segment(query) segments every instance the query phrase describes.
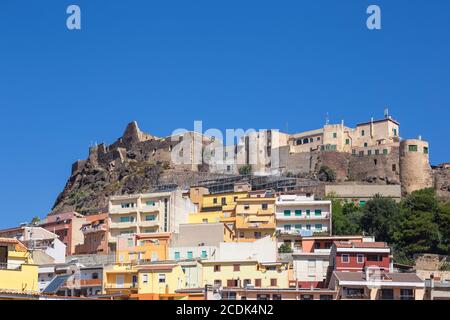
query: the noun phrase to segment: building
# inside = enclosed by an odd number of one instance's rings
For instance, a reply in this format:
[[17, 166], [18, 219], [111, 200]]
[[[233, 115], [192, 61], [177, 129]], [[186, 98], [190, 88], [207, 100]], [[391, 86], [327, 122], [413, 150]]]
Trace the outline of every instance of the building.
[[63, 242], [66, 246], [66, 255], [71, 255], [75, 254], [75, 250], [76, 246], [84, 242], [84, 236], [81, 230], [82, 226], [86, 221], [84, 216], [76, 212], [64, 212], [62, 213], [52, 213], [47, 216], [44, 220], [39, 222], [39, 226], [49, 231], [58, 235], [59, 240]]
[[429, 300], [450, 300], [450, 281], [442, 279], [435, 279], [437, 278], [433, 276], [429, 279], [425, 280], [425, 294], [424, 299]]
[[86, 216], [86, 222], [82, 226], [81, 230], [84, 236], [84, 240], [82, 244], [77, 245], [75, 248], [75, 254], [108, 254], [108, 213], [101, 213], [98, 214]]
[[327, 289], [322, 289], [318, 290], [314, 289], [306, 289], [284, 288], [277, 289], [275, 288], [258, 288], [224, 288], [221, 292], [221, 299], [226, 300], [335, 300], [336, 296], [336, 291]]
[[238, 199], [246, 198], [248, 194], [245, 190], [240, 192], [235, 192], [212, 194], [206, 194], [202, 195], [200, 202], [199, 211], [193, 212], [189, 214], [188, 223], [217, 223], [222, 221], [233, 216]]
[[181, 224], [179, 228], [179, 233], [174, 233], [171, 242], [169, 250], [169, 259], [174, 260], [197, 259], [210, 259], [214, 257], [218, 251], [221, 242], [229, 242], [234, 241], [234, 234], [226, 224], [222, 223], [213, 223], [201, 224]]
[[294, 250], [298, 250], [301, 236], [308, 233], [311, 235], [315, 234], [330, 235], [332, 227], [332, 210], [331, 201], [327, 200], [314, 200], [314, 195], [279, 195], [276, 200], [275, 204], [276, 216], [276, 224], [277, 238], [280, 244], [284, 243]]
[[109, 294], [120, 293], [128, 295], [131, 299], [146, 300], [164, 300], [187, 299], [187, 294], [177, 294], [176, 290], [183, 289], [186, 282], [185, 276], [181, 266], [169, 261], [160, 261], [162, 262], [145, 263], [137, 265], [113, 265], [105, 269], [104, 282], [104, 293]]
[[117, 236], [124, 234], [158, 233], [165, 232], [178, 232], [178, 228], [179, 224], [187, 222], [189, 212], [195, 211], [195, 207], [188, 197], [184, 196], [182, 190], [177, 190], [169, 192], [163, 192], [142, 194], [126, 195], [110, 197], [109, 202], [109, 218], [108, 222], [109, 228], [108, 240], [112, 251], [115, 251]]
[[368, 268], [377, 268], [383, 272], [393, 272], [393, 267], [390, 247], [385, 242], [362, 242], [360, 243], [351, 241], [347, 242], [342, 241], [340, 242], [334, 242], [331, 249], [330, 256], [330, 267], [336, 271], [352, 271], [350, 272], [364, 271]]
[[0, 231], [0, 237], [14, 238], [22, 242], [28, 249], [35, 264], [56, 263], [62, 263], [65, 261], [66, 247], [64, 243], [58, 239], [58, 235], [40, 227], [26, 226], [15, 228]]
[[203, 260], [201, 263], [203, 267], [203, 286], [210, 285], [220, 288], [249, 288], [253, 287], [260, 288], [288, 288], [288, 264], [283, 262], [260, 262], [253, 260]]
[[363, 272], [359, 271], [353, 272], [334, 271], [330, 281], [329, 289], [338, 291], [336, 296], [338, 300], [358, 299], [369, 300], [423, 300], [424, 294], [424, 281], [419, 278], [415, 273], [391, 273], [379, 272], [379, 269], [371, 270], [370, 268]]
[[326, 184], [325, 187], [325, 194], [336, 199], [341, 200], [347, 202], [352, 202], [356, 204], [363, 205], [369, 200], [373, 199], [377, 195], [395, 200], [398, 203], [401, 199], [401, 185], [387, 185], [365, 184], [341, 184], [337, 185], [333, 184]]
[[141, 263], [147, 261], [163, 261], [168, 259], [168, 251], [171, 234], [169, 233], [155, 233], [147, 234], [138, 234], [122, 235], [117, 237], [117, 241], [116, 262], [122, 264], [131, 263], [129, 264]]
[[9, 238], [0, 238], [0, 292], [7, 291], [21, 293], [38, 293], [38, 266], [34, 264], [30, 254], [26, 246], [17, 239]]
[[236, 217], [235, 228], [236, 238], [238, 242], [250, 242], [267, 236], [274, 237], [276, 228], [275, 217], [275, 198], [271, 197], [250, 197], [248, 198], [237, 199], [237, 203], [235, 213]]

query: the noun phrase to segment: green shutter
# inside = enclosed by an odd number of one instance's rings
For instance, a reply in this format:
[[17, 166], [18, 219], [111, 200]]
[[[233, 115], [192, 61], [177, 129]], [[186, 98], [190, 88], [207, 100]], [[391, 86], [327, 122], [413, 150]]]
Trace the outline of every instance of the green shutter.
[[284, 210], [284, 216], [290, 216], [291, 215], [291, 211], [289, 210]]
[[301, 216], [302, 211], [300, 210], [295, 210], [295, 216]]
[[319, 209], [317, 210], [315, 210], [315, 214], [316, 216], [320, 216], [322, 213], [323, 212]]

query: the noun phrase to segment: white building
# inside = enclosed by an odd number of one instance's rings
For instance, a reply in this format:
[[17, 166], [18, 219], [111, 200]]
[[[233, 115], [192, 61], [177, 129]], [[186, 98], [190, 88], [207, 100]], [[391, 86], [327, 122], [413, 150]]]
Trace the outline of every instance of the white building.
[[301, 236], [319, 234], [331, 235], [332, 219], [332, 208], [331, 201], [327, 200], [314, 200], [314, 195], [282, 195], [278, 196], [275, 203], [276, 219], [276, 224], [277, 238], [280, 246], [283, 242], [292, 247], [293, 250], [299, 249], [293, 244], [300, 243]]

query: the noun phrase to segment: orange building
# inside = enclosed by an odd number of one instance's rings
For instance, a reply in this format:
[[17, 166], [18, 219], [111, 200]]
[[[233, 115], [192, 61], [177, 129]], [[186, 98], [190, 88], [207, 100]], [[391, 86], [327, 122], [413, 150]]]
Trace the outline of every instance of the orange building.
[[169, 242], [171, 238], [171, 233], [146, 233], [144, 234], [134, 234], [118, 236], [116, 258], [116, 263], [137, 263], [142, 262], [168, 260], [168, 252]]
[[108, 213], [99, 213], [101, 214], [91, 215], [85, 217], [86, 221], [81, 228], [84, 238], [83, 244], [80, 244], [75, 247], [75, 254], [108, 254]]

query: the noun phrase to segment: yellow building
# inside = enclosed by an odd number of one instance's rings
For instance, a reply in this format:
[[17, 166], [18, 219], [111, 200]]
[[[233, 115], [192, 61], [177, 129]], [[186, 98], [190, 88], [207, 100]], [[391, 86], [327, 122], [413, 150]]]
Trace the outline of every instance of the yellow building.
[[38, 266], [33, 264], [33, 261], [29, 252], [25, 246], [18, 240], [10, 238], [0, 238], [0, 291], [34, 292], [38, 292]]
[[188, 294], [178, 294], [174, 291], [183, 289], [186, 282], [185, 276], [181, 266], [170, 262], [160, 262], [156, 263], [151, 263], [135, 265], [121, 265], [117, 264], [104, 270], [104, 292], [107, 294], [120, 293], [129, 295], [130, 299], [147, 300], [158, 300], [187, 299]]
[[240, 192], [235, 192], [215, 194], [202, 194], [200, 199], [199, 206], [199, 212], [189, 213], [188, 223], [216, 223], [233, 216], [234, 212], [238, 199], [246, 198], [248, 194], [245, 190]]
[[236, 238], [238, 242], [245, 242], [254, 241], [262, 238], [266, 236], [274, 237], [276, 228], [275, 217], [275, 198], [257, 197], [250, 197], [248, 198], [238, 199], [235, 211], [236, 219], [235, 226]]
[[201, 262], [203, 266], [203, 285], [213, 285], [217, 287], [232, 288], [243, 288], [252, 286], [256, 288], [289, 288], [288, 277], [288, 264], [283, 262], [263, 263], [259, 263], [256, 261], [247, 260], [233, 261], [220, 261], [206, 260]]
[[117, 237], [117, 242], [116, 263], [135, 263], [141, 261], [159, 261], [168, 259], [168, 252], [169, 242], [171, 237], [171, 233], [154, 233], [150, 234], [142, 234], [122, 235]]

